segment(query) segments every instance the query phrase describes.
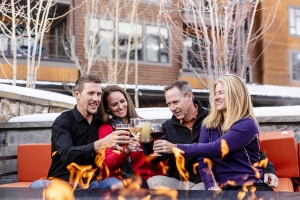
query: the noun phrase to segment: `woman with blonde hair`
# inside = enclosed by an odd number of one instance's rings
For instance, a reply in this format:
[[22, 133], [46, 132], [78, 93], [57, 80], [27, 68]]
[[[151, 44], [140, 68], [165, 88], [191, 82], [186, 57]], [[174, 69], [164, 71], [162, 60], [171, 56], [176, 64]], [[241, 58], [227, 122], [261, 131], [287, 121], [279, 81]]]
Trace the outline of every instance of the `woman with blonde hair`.
[[235, 75], [228, 74], [222, 76], [216, 81], [212, 87], [210, 100], [211, 106], [210, 114], [204, 119], [199, 140], [199, 143], [189, 144], [176, 144], [177, 148], [183, 150], [185, 156], [199, 156], [198, 162], [199, 162], [198, 170], [205, 185], [206, 189], [240, 190], [245, 186], [251, 187], [252, 186], [256, 187], [256, 190], [267, 191], [272, 191], [272, 188], [264, 182], [263, 168], [260, 163], [260, 153], [258, 124], [254, 114], [250, 95], [246, 86], [242, 79]]
[[[136, 177], [140, 177], [142, 181], [140, 186], [143, 188], [148, 188], [146, 180], [152, 176], [159, 174], [162, 174], [162, 169], [159, 163], [154, 165], [148, 160], [146, 160], [146, 157], [143, 151], [134, 151], [139, 144], [139, 142], [133, 136], [127, 148], [124, 148], [122, 152], [111, 148], [105, 150], [105, 156], [104, 163], [109, 170], [109, 177], [116, 177], [122, 180], [131, 179], [130, 181], [136, 180]], [[139, 118], [132, 101], [129, 95], [120, 87], [116, 85], [111, 85], [106, 87], [103, 91], [101, 104], [98, 111], [100, 119], [103, 123], [100, 127], [98, 133], [99, 139], [104, 138], [115, 130], [117, 124], [129, 124], [131, 118]]]

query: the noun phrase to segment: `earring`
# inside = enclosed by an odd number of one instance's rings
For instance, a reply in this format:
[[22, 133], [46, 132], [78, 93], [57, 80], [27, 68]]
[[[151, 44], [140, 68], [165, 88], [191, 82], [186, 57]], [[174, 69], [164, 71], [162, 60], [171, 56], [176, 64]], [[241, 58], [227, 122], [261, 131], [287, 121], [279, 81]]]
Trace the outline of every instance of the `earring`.
[[109, 119], [112, 119], [112, 115], [110, 114], [110, 110], [108, 110], [109, 115], [108, 116]]

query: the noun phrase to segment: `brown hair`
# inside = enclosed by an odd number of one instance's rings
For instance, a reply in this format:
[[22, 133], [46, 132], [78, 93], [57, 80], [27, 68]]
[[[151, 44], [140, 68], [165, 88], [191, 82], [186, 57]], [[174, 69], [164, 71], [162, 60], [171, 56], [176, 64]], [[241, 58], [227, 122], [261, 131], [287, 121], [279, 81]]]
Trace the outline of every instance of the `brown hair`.
[[103, 90], [101, 103], [98, 109], [98, 112], [100, 120], [105, 123], [110, 123], [109, 113], [108, 110], [108, 106], [107, 97], [112, 93], [117, 91], [122, 93], [124, 96], [127, 102], [127, 114], [128, 122], [130, 118], [137, 118], [139, 117], [136, 111], [132, 101], [130, 97], [127, 92], [117, 85], [111, 85], [109, 86], [108, 86]]
[[90, 82], [97, 83], [101, 83], [100, 79], [97, 76], [93, 75], [83, 75], [85, 76], [81, 76], [75, 83], [75, 85], [73, 89], [74, 92], [78, 91], [79, 93], [83, 90], [84, 86], [84, 83], [92, 83]]

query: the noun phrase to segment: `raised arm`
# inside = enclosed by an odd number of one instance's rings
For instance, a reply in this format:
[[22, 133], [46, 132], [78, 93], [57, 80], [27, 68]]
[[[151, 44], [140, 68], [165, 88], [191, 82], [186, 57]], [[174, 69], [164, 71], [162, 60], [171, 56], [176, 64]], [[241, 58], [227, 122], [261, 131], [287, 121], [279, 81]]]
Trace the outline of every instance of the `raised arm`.
[[[181, 144], [178, 144], [177, 147], [185, 152], [185, 156], [197, 156], [210, 157], [215, 156], [222, 157], [222, 152], [221, 145], [227, 149], [228, 149], [228, 153], [236, 151], [240, 149], [246, 145], [253, 140], [257, 140], [258, 134], [258, 129], [254, 121], [248, 118], [246, 118], [238, 121], [234, 124], [232, 126], [225, 134], [220, 137], [215, 141], [208, 143]], [[201, 129], [201, 134], [207, 128], [203, 127]]]

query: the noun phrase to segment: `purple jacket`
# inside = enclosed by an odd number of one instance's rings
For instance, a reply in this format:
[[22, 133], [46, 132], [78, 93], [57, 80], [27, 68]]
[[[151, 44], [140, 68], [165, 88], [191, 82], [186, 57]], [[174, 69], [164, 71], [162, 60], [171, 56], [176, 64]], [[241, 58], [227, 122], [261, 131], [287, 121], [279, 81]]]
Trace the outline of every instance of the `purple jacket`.
[[[234, 123], [226, 133], [223, 136], [219, 128], [213, 129], [208, 129], [202, 125], [199, 143], [187, 144], [178, 144], [177, 147], [185, 152], [184, 156], [199, 156], [198, 160], [199, 164], [198, 170], [205, 185], [206, 189], [216, 185], [216, 184], [222, 187], [227, 185], [228, 181], [233, 182], [238, 186], [242, 186], [248, 182], [263, 183], [263, 171], [262, 167], [256, 166], [254, 168], [254, 164], [258, 164], [260, 160], [259, 152], [260, 150], [258, 134], [259, 136], [259, 131], [257, 126], [253, 120], [249, 118], [243, 118]], [[221, 144], [221, 140], [225, 140], [228, 146], [229, 152], [222, 159]], [[203, 162], [204, 158], [208, 158], [213, 162], [212, 172], [209, 168], [207, 164]], [[255, 173], [260, 176], [256, 178]]]

